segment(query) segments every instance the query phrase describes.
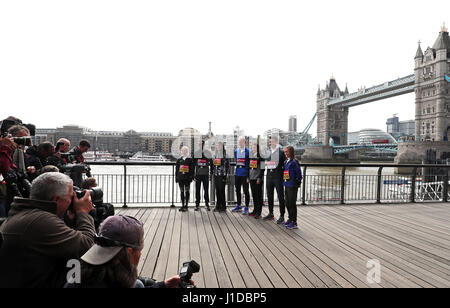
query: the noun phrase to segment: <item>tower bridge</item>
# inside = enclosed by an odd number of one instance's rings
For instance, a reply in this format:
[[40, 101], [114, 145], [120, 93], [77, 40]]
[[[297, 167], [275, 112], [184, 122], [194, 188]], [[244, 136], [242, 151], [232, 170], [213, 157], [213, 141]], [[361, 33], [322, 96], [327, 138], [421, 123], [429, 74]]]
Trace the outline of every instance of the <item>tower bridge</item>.
[[[350, 150], [347, 146], [348, 142], [348, 116], [349, 108], [356, 106], [410, 93], [415, 93], [415, 144], [425, 143], [438, 146], [438, 151], [450, 150], [450, 145], [448, 141], [450, 136], [450, 39], [448, 30], [444, 24], [434, 44], [423, 52], [420, 41], [414, 59], [415, 63], [414, 74], [386, 82], [367, 88], [362, 88], [351, 94], [346, 86], [343, 92], [333, 76], [327, 83], [324, 89], [318, 88], [316, 105], [317, 111], [317, 141], [327, 148], [330, 144], [347, 147], [341, 149], [319, 151], [315, 149], [305, 153], [305, 158], [312, 157], [321, 153], [329, 153], [345, 152]], [[400, 152], [407, 147], [409, 151], [414, 151], [414, 146], [406, 144], [398, 147]]]

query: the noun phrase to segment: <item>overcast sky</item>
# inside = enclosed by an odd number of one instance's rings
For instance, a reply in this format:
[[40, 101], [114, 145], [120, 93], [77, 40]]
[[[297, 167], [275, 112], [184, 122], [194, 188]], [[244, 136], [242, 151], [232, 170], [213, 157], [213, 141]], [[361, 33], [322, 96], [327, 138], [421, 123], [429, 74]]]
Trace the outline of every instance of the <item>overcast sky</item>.
[[[299, 130], [303, 130], [315, 112], [317, 88], [333, 75], [343, 91], [347, 82], [351, 93], [363, 85], [368, 87], [413, 73], [417, 42], [421, 39], [423, 51], [434, 43], [444, 22], [450, 24], [450, 0], [422, 1], [281, 1], [248, 0], [162, 1], [63, 1], [0, 1], [0, 118], [14, 115], [43, 129], [70, 124], [76, 124], [98, 130], [165, 131], [175, 133], [185, 127], [194, 127], [206, 134], [209, 120], [213, 122], [213, 133], [230, 133], [237, 124], [250, 135], [261, 134], [269, 128], [287, 129], [289, 115], [297, 115]], [[414, 119], [414, 93], [352, 108], [349, 117], [349, 131], [367, 128], [386, 129], [385, 120], [396, 112], [402, 120]], [[316, 136], [315, 124], [310, 131]]]

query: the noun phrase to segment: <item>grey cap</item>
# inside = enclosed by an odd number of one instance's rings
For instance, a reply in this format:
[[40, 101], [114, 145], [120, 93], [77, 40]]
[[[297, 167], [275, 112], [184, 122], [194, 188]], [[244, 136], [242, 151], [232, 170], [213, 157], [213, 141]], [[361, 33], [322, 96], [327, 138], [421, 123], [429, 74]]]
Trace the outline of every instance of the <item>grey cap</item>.
[[81, 258], [84, 261], [93, 265], [101, 265], [107, 263], [116, 256], [123, 247], [141, 247], [144, 233], [143, 224], [137, 219], [133, 217], [119, 215], [117, 216], [110, 216], [101, 224], [98, 237], [96, 239], [96, 244], [89, 249]]

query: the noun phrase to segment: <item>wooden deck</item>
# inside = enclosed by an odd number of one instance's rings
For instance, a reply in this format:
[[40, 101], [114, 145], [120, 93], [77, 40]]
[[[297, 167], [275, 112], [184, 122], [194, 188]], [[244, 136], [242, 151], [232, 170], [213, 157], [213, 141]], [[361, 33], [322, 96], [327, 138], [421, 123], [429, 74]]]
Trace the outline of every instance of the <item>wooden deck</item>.
[[[188, 213], [180, 213], [177, 209], [161, 208], [140, 208], [118, 209], [117, 213], [135, 216], [145, 223], [145, 243], [139, 267], [139, 274], [159, 280], [178, 274], [182, 262], [194, 259], [201, 265], [201, 271], [193, 277], [198, 287], [235, 287], [276, 288], [317, 287], [347, 288], [358, 287], [450, 287], [450, 204], [434, 203], [429, 204], [377, 205], [314, 206], [298, 207], [299, 230], [288, 230], [276, 224], [233, 213], [215, 213], [202, 210], [196, 213], [191, 207]], [[369, 284], [366, 277], [369, 270], [366, 266], [369, 259], [378, 259], [381, 266], [381, 283]]]

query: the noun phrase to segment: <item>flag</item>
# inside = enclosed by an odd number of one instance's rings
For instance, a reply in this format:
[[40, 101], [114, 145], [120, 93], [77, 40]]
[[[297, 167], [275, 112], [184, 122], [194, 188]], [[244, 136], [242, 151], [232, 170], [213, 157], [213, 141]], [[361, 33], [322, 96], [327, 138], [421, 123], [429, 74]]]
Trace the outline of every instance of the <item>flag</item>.
[[445, 74], [445, 80], [448, 82], [450, 82], [450, 76], [449, 76]]

